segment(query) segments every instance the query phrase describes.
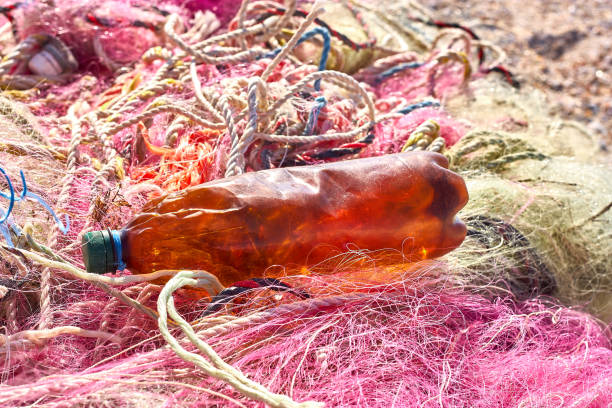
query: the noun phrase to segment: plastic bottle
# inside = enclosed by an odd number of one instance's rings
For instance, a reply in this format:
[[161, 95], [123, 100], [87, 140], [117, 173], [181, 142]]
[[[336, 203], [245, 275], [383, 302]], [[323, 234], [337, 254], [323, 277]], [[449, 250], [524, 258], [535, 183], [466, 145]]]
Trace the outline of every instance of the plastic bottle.
[[88, 271], [98, 273], [112, 272], [126, 267], [133, 273], [147, 273], [164, 269], [200, 269], [215, 274], [224, 285], [254, 277], [271, 276], [265, 270], [273, 265], [294, 268], [314, 265], [350, 248], [375, 250], [393, 248], [401, 252], [403, 260], [415, 261], [440, 256], [459, 246], [465, 237], [466, 227], [455, 215], [467, 203], [468, 195], [463, 179], [448, 169], [448, 160], [440, 154], [427, 152], [410, 152], [309, 166], [265, 170], [213, 181], [153, 200], [120, 231], [94, 231], [83, 235], [83, 256]]

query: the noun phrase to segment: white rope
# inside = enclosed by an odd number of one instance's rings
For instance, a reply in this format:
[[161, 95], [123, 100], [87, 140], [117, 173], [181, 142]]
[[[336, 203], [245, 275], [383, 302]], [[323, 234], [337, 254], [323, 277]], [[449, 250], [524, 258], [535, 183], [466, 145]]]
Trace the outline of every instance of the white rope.
[[[45, 266], [69, 272], [74, 276], [80, 279], [91, 282], [99, 282], [111, 285], [123, 285], [151, 281], [159, 278], [176, 274], [177, 270], [160, 270], [148, 274], [134, 275], [129, 275], [118, 277], [111, 277], [87, 272], [75, 266], [65, 262], [54, 261], [35, 252], [17, 248], [10, 248], [14, 251], [17, 251], [24, 256]], [[209, 274], [209, 280], [206, 287], [207, 292], [212, 296], [224, 289], [215, 276]], [[204, 283], [200, 282], [199, 287], [203, 287]]]
[[[208, 375], [221, 380], [227, 383], [244, 395], [255, 400], [263, 402], [269, 406], [276, 408], [313, 408], [324, 407], [321, 403], [310, 401], [299, 403], [284, 395], [272, 393], [262, 385], [250, 380], [239, 370], [227, 363], [205, 342], [198, 337], [191, 325], [182, 318], [175, 309], [172, 294], [178, 289], [185, 286], [200, 287], [207, 284], [210, 280], [210, 274], [206, 272], [200, 272], [182, 271], [173, 277], [164, 287], [159, 296], [157, 304], [159, 316], [158, 321], [160, 332], [174, 352], [181, 358], [187, 362], [194, 364]], [[208, 359], [188, 351], [180, 345], [178, 340], [168, 331], [168, 316], [177, 323], [183, 332], [189, 339]]]
[[273, 70], [295, 47], [297, 43], [307, 29], [317, 17], [325, 11], [323, 8], [319, 8], [316, 2], [312, 10], [307, 17], [301, 24], [298, 29], [293, 35], [287, 44], [283, 48], [280, 53], [278, 53], [264, 71], [260, 77], [265, 81], [269, 76]]
[[256, 137], [256, 132], [259, 121], [257, 109], [261, 104], [264, 109], [267, 108], [267, 91], [265, 83], [261, 77], [256, 77], [249, 80], [248, 91], [248, 108], [249, 117], [246, 129], [241, 138], [237, 137], [233, 138], [225, 177], [236, 175], [244, 173], [245, 163], [244, 154]]

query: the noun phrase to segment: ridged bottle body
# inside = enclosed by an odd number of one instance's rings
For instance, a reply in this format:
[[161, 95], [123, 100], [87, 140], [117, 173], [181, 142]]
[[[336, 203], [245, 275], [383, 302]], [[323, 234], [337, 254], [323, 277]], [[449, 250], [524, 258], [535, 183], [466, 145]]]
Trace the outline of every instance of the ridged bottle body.
[[269, 268], [275, 265], [293, 269], [315, 265], [337, 254], [356, 248], [367, 250], [396, 249], [405, 260], [413, 261], [440, 256], [459, 246], [465, 237], [467, 227], [455, 216], [468, 200], [465, 183], [461, 177], [447, 169], [448, 163], [444, 156], [427, 152], [411, 152], [311, 166], [276, 169], [249, 173], [200, 185], [156, 199], [145, 206], [144, 210], [125, 227], [122, 239], [124, 259], [132, 273], [146, 273], [163, 269], [201, 269], [215, 274], [224, 285], [254, 277], [274, 275]]

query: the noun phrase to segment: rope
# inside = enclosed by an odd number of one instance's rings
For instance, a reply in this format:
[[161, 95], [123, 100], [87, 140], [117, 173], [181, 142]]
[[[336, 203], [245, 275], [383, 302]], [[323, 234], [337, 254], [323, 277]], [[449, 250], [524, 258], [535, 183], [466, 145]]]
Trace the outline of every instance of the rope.
[[164, 30], [169, 39], [177, 46], [188, 54], [196, 58], [197, 61], [209, 64], [237, 63], [252, 60], [261, 55], [263, 51], [259, 49], [254, 49], [242, 51], [232, 55], [216, 57], [206, 54], [200, 51], [197, 46], [190, 46], [183, 40], [179, 36], [174, 30], [180, 21], [179, 15], [173, 14], [167, 18], [168, 19], [164, 27]]
[[11, 335], [4, 335], [0, 334], [0, 347], [5, 347], [17, 345], [20, 343], [27, 342], [37, 345], [42, 345], [46, 340], [66, 334], [79, 335], [79, 336], [103, 339], [105, 341], [109, 341], [120, 345], [123, 341], [117, 336], [107, 332], [88, 330], [72, 326], [62, 326], [51, 329], [28, 330], [19, 332]]
[[321, 79], [333, 79], [337, 80], [337, 84], [342, 86], [348, 89], [355, 90], [358, 92], [366, 104], [368, 109], [368, 114], [371, 120], [375, 122], [375, 110], [373, 102], [370, 96], [361, 83], [360, 83], [352, 77], [343, 73], [335, 71], [319, 71], [308, 75], [291, 87], [288, 90], [285, 95], [280, 98], [270, 107], [269, 112], [275, 112], [292, 97], [296, 93], [302, 89], [311, 81]]
[[[152, 281], [163, 277], [172, 276], [178, 272], [175, 270], [160, 270], [148, 274], [134, 275], [129, 275], [118, 277], [111, 277], [103, 275], [99, 275], [87, 272], [69, 263], [50, 259], [43, 256], [37, 253], [22, 249], [16, 248], [12, 248], [13, 251], [17, 251], [22, 255], [42, 265], [68, 272], [75, 277], [82, 280], [90, 282], [99, 282], [110, 285], [126, 285], [136, 283]], [[212, 279], [208, 283], [207, 290], [209, 294], [214, 295], [224, 288], [216, 278]], [[3, 245], [4, 250], [9, 247]], [[201, 283], [199, 287], [203, 287]]]
[[13, 67], [21, 61], [27, 53], [32, 46], [31, 41], [23, 41], [16, 46], [10, 53], [3, 58], [0, 64], [0, 75], [7, 75]]
[[223, 116], [219, 113], [215, 107], [213, 107], [211, 103], [207, 97], [203, 94], [200, 82], [197, 73], [195, 61], [190, 64], [190, 73], [195, 94], [197, 99], [208, 111], [212, 113], [215, 118], [220, 122], [224, 120]]
[[[285, 59], [289, 52], [291, 52], [295, 47], [307, 28], [311, 25], [314, 19], [324, 12], [324, 8], [318, 8], [316, 2], [312, 10], [304, 21], [300, 25], [298, 29], [294, 34], [286, 45], [265, 69], [261, 76], [262, 80], [266, 80], [281, 60]], [[286, 15], [291, 15], [287, 13]]]
[[225, 177], [241, 174], [244, 172], [244, 154], [246, 150], [253, 141], [255, 136], [258, 124], [258, 117], [257, 110], [258, 104], [257, 95], [259, 94], [260, 100], [264, 101], [264, 105], [268, 105], [266, 101], [267, 97], [266, 85], [262, 78], [257, 77], [249, 80], [248, 93], [248, 105], [249, 117], [246, 129], [241, 139], [233, 138]]
[[[157, 304], [159, 316], [158, 322], [160, 333], [174, 352], [186, 362], [194, 364], [208, 375], [227, 383], [244, 395], [252, 399], [263, 402], [271, 407], [286, 408], [309, 408], [322, 407], [323, 404], [312, 401], [299, 403], [284, 395], [272, 393], [263, 386], [249, 379], [240, 371], [227, 363], [205, 342], [198, 337], [192, 326], [179, 315], [175, 308], [172, 294], [178, 289], [185, 286], [199, 287], [206, 286], [211, 279], [211, 275], [206, 272], [181, 271], [172, 278], [164, 287], [159, 296]], [[187, 351], [170, 332], [167, 325], [168, 316], [177, 323], [181, 330], [187, 337], [208, 360], [201, 356]]]
[[[68, 110], [67, 116], [71, 122], [71, 139], [68, 150], [67, 160], [66, 173], [61, 183], [62, 185], [56, 204], [57, 208], [62, 208], [69, 202], [70, 196], [70, 190], [74, 181], [77, 162], [77, 158], [78, 148], [82, 142], [81, 127], [81, 121], [77, 118], [75, 110], [80, 106], [74, 103]], [[52, 325], [52, 319], [50, 302], [51, 278], [50, 268], [44, 267], [41, 274], [40, 293], [40, 315], [37, 328], [41, 330], [46, 329]], [[54, 247], [58, 245], [59, 230], [56, 226], [51, 229], [49, 237], [49, 243], [50, 247]]]
[[105, 134], [107, 137], [115, 134], [124, 129], [132, 126], [142, 121], [162, 113], [169, 112], [182, 115], [195, 122], [205, 127], [212, 129], [224, 129], [226, 125], [219, 123], [213, 123], [202, 118], [198, 115], [187, 108], [176, 105], [173, 105], [166, 101], [158, 100], [155, 103], [156, 107], [150, 108], [139, 114], [118, 124], [116, 124], [106, 130]]
[[433, 140], [439, 138], [440, 128], [439, 124], [435, 120], [428, 119], [419, 125], [411, 134], [400, 152], [422, 150], [426, 149], [431, 144]]

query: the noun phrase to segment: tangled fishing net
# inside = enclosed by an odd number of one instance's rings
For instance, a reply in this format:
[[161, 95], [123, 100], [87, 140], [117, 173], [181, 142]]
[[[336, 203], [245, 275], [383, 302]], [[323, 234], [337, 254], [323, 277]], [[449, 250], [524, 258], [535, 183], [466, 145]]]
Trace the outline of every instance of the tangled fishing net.
[[[1, 221], [0, 305], [1, 407], [139, 406], [268, 406], [280, 407], [343, 406], [606, 407], [612, 403], [612, 210], [612, 172], [608, 155], [581, 124], [552, 118], [546, 100], [503, 66], [504, 52], [461, 25], [439, 22], [417, 3], [327, 2], [121, 1], [3, 2], [0, 115]], [[81, 238], [88, 230], [119, 229], [151, 199], [209, 181], [253, 171], [371, 157], [411, 150], [441, 151], [469, 186], [470, 202], [459, 214], [469, 228], [464, 244], [440, 259], [377, 269], [365, 251], [350, 249], [307, 274], [288, 270], [282, 282], [309, 295], [263, 287], [246, 291], [210, 312], [210, 299], [194, 286], [213, 296], [226, 290], [206, 271], [161, 271], [148, 275], [95, 275], [82, 270]], [[173, 277], [164, 285], [157, 284], [159, 276]]]

